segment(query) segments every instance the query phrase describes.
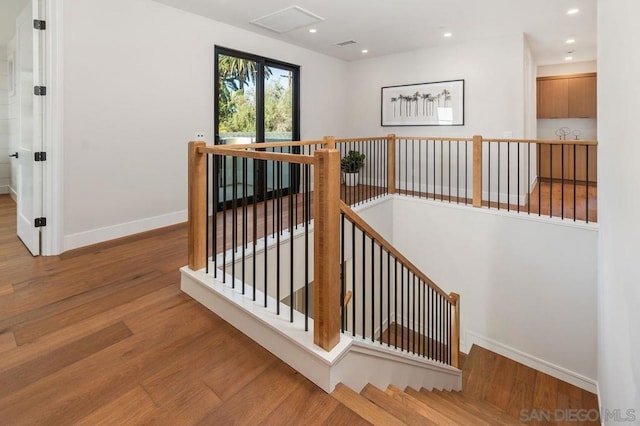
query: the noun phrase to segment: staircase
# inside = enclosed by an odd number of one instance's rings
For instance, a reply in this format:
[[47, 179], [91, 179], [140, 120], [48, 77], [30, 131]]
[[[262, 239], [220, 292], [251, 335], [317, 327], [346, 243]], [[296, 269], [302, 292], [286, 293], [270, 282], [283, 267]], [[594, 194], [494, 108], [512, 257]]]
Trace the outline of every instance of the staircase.
[[[342, 384], [337, 385], [332, 396], [367, 421], [375, 425], [405, 424], [410, 425], [503, 425], [526, 424], [556, 424], [554, 416], [562, 415], [570, 410], [597, 410], [597, 400], [595, 395], [474, 345], [463, 367], [463, 392], [454, 392], [407, 387], [403, 390], [390, 385], [384, 390], [368, 384], [358, 393]], [[581, 422], [580, 424], [600, 424], [597, 422]], [[549, 420], [543, 417], [549, 415]]]

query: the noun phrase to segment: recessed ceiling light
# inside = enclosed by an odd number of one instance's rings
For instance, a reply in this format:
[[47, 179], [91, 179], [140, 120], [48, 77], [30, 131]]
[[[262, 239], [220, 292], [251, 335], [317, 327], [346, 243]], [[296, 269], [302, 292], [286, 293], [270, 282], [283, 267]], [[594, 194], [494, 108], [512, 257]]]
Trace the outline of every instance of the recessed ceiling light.
[[309, 33], [316, 33], [317, 31], [318, 30], [314, 28], [310, 28], [312, 29], [309, 29]]
[[452, 37], [453, 34], [450, 32], [445, 32], [443, 35], [443, 37], [447, 38]]
[[573, 44], [575, 43], [575, 39], [574, 38], [570, 38], [566, 40], [566, 44]]
[[361, 52], [364, 54], [368, 53], [368, 50], [367, 49], [363, 49]]
[[571, 56], [565, 56], [565, 61], [569, 61], [573, 60], [573, 57]]
[[574, 15], [578, 13], [579, 13], [579, 9], [577, 8], [573, 8], [568, 10], [567, 9], [567, 14], [570, 15]]

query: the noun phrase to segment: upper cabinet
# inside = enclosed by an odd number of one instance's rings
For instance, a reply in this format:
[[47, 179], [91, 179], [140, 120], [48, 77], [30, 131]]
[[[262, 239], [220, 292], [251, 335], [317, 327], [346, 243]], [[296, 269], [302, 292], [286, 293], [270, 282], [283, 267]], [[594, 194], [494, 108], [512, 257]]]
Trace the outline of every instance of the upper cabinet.
[[597, 113], [597, 100], [596, 96], [597, 88], [597, 80], [596, 73], [543, 77], [537, 78], [537, 118], [595, 118]]

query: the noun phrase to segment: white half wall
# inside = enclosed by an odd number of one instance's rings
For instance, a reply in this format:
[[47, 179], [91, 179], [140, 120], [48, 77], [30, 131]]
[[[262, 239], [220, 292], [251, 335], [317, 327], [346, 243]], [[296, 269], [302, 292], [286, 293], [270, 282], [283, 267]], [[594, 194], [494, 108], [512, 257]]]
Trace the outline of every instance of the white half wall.
[[[501, 38], [484, 39], [469, 43], [441, 46], [349, 63], [349, 82], [347, 95], [349, 118], [347, 130], [349, 136], [374, 136], [394, 133], [398, 135], [427, 136], [469, 137], [476, 133], [486, 137], [501, 138], [507, 133], [516, 138], [524, 137], [524, 51], [525, 43], [523, 34]], [[465, 79], [465, 126], [381, 127], [381, 87], [388, 86]]]
[[393, 244], [446, 292], [458, 292], [461, 296], [461, 348], [466, 352], [475, 343], [595, 393], [596, 363], [596, 298], [597, 226], [575, 224], [568, 222], [452, 205], [400, 196], [395, 196], [393, 215]]
[[122, 236], [137, 231], [129, 225], [138, 223], [140, 231], [158, 223], [157, 218], [181, 217], [187, 205], [187, 142], [195, 138], [197, 132], [204, 132], [206, 141], [213, 141], [214, 44], [301, 65], [301, 136], [305, 139], [344, 134], [346, 105], [338, 98], [347, 91], [346, 64], [342, 61], [147, 0], [67, 0], [64, 5], [63, 65], [64, 69], [64, 229], [66, 250], [117, 236], [113, 231], [121, 230]]
[[[634, 76], [640, 75], [640, 55], [628, 53], [637, 51], [637, 42], [640, 38], [640, 28], [637, 24], [637, 18], [640, 14], [640, 3], [634, 0], [598, 0], [598, 139], [602, 142], [599, 147], [598, 180], [598, 219], [600, 223], [598, 270], [598, 298], [599, 302], [598, 329], [598, 378], [601, 406], [608, 410], [620, 409], [624, 416], [627, 410], [635, 410], [635, 422], [640, 421], [640, 311], [640, 270], [638, 266], [640, 231], [638, 216], [640, 201], [636, 187], [640, 177], [640, 170], [637, 164], [640, 153], [638, 138], [640, 131], [640, 83]], [[604, 424], [613, 424], [615, 419], [604, 417]]]

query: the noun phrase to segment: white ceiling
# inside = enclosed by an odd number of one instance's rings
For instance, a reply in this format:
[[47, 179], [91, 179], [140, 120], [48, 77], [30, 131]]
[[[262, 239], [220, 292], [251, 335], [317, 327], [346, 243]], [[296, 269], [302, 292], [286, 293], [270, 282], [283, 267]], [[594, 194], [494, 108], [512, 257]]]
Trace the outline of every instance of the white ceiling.
[[[538, 65], [563, 63], [567, 50], [573, 50], [574, 62], [596, 60], [596, 0], [321, 0], [155, 0], [162, 3], [332, 56], [350, 61], [433, 46], [467, 42], [471, 40], [523, 33], [527, 34]], [[326, 19], [313, 26], [319, 32], [310, 35], [307, 27], [280, 34], [252, 25], [251, 21], [295, 4]], [[353, 39], [359, 43], [343, 48], [334, 47], [335, 43]], [[580, 12], [572, 17], [565, 14], [569, 8], [579, 8]], [[572, 47], [565, 44], [567, 37], [574, 37], [577, 41]], [[441, 36], [446, 30], [454, 34], [447, 40]], [[369, 54], [363, 55], [361, 49], [369, 49]]]
[[26, 5], [29, 0], [0, 0], [0, 46], [4, 46], [13, 38], [15, 31], [15, 22], [17, 17]]

